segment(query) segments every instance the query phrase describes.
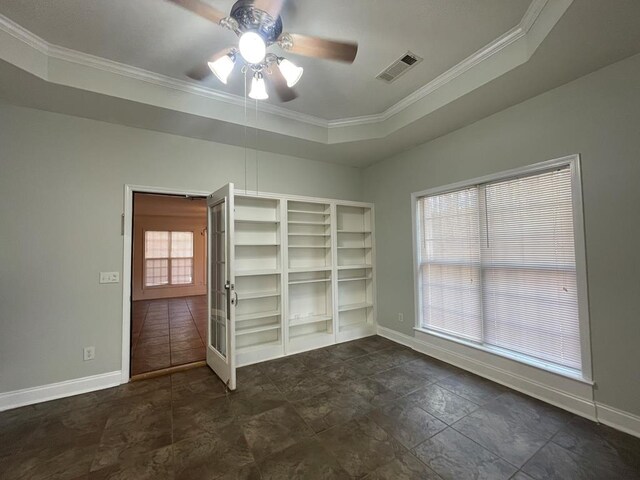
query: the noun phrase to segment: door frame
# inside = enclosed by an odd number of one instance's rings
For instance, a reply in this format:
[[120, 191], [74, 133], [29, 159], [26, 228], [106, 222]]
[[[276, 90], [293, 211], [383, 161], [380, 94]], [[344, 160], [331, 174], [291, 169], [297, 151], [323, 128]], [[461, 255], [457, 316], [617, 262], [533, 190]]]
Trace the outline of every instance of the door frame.
[[124, 212], [122, 216], [123, 255], [122, 280], [122, 339], [121, 384], [128, 383], [130, 379], [131, 318], [131, 307], [133, 232], [133, 199], [134, 193], [143, 193], [208, 197], [211, 192], [184, 189], [125, 184], [124, 189]]

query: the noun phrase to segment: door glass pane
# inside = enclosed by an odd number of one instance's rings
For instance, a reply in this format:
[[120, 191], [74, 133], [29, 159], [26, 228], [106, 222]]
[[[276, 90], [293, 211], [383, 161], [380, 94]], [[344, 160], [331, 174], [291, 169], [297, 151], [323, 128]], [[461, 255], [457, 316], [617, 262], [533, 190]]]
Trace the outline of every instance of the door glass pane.
[[226, 283], [226, 266], [225, 201], [210, 207], [211, 240], [212, 244], [210, 261], [211, 265], [210, 294], [211, 301], [210, 324], [210, 345], [226, 358], [227, 342], [226, 330], [227, 326], [227, 291], [225, 287]]

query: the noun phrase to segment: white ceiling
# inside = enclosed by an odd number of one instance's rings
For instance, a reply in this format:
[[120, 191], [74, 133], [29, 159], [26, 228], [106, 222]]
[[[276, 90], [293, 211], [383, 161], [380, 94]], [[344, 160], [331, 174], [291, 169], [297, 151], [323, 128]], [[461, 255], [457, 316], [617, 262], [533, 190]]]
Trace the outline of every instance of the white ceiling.
[[[258, 136], [250, 135], [248, 146], [267, 151], [356, 166], [365, 166], [435, 138], [610, 64], [640, 52], [640, 0], [616, 0], [615, 4], [607, 0], [538, 0], [537, 4], [543, 6], [531, 31], [519, 40], [476, 61], [458, 77], [449, 77], [447, 82], [430, 82], [426, 87], [437, 84], [434, 91], [421, 85], [418, 91], [427, 95], [403, 104], [403, 110], [392, 108], [383, 115], [346, 125], [287, 115], [261, 106]], [[236, 145], [245, 145], [242, 110], [232, 97], [216, 98], [208, 90], [200, 91], [168, 84], [160, 77], [146, 79], [137, 72], [113, 71], [110, 65], [75, 55], [70, 51], [55, 49], [5, 23], [0, 15], [0, 100], [41, 109], [169, 133]], [[34, 1], [0, 0], [0, 14], [6, 14], [7, 7], [21, 11], [26, 18], [34, 15], [16, 5], [33, 5]], [[333, 92], [325, 86], [318, 91], [329, 101]], [[367, 97], [359, 107], [363, 109], [376, 99]], [[63, 30], [70, 29], [73, 23], [60, 20]], [[447, 0], [460, 5], [482, 2]], [[434, 0], [424, 0], [418, 4], [440, 4]], [[56, 4], [69, 4], [72, 0], [59, 0]], [[447, 28], [454, 32], [457, 26], [451, 23]], [[150, 0], [137, 0], [130, 3], [146, 3]], [[407, 42], [414, 34], [406, 32]], [[102, 48], [119, 49], [106, 44]], [[331, 65], [318, 60], [316, 64]]]
[[[380, 113], [517, 25], [524, 15], [532, 0], [289, 0], [282, 14], [285, 31], [356, 41], [360, 47], [354, 65], [290, 55], [291, 59], [305, 68], [305, 75], [297, 87], [300, 97], [282, 106], [294, 111], [330, 120]], [[235, 35], [165, 0], [0, 0], [0, 13], [49, 43], [186, 81], [184, 72], [201, 63], [213, 53], [238, 41]], [[408, 50], [422, 57], [424, 61], [394, 83], [388, 84], [375, 79], [376, 75]], [[243, 96], [242, 75], [237, 68], [227, 87], [212, 77], [204, 84], [211, 88]], [[225, 12], [229, 12], [235, 0], [210, 0], [211, 4]]]

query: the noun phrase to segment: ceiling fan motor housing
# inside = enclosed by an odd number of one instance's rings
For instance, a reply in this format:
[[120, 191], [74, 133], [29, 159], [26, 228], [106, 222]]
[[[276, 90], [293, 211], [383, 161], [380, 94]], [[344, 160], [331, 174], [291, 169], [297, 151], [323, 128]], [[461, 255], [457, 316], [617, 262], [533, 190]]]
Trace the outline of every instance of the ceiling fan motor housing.
[[254, 0], [238, 0], [232, 7], [230, 15], [238, 24], [240, 31], [244, 32], [249, 31], [253, 31], [259, 34], [263, 39], [267, 46], [275, 43], [282, 32], [282, 21], [280, 16], [275, 19], [265, 12], [254, 7]]

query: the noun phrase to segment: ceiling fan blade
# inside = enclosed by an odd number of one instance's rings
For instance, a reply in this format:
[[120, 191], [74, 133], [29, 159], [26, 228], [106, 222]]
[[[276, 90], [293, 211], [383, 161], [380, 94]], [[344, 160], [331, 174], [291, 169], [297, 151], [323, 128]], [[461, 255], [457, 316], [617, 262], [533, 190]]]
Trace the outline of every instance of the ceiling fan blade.
[[186, 74], [188, 77], [198, 81], [201, 81], [212, 75], [212, 72], [208, 65], [209, 62], [213, 62], [225, 55], [229, 54], [233, 49], [233, 47], [228, 47], [219, 51], [210, 57], [207, 62], [197, 66], [187, 72]]
[[279, 68], [276, 64], [273, 64], [270, 69], [268, 77], [269, 80], [273, 86], [278, 96], [283, 103], [291, 101], [298, 97], [298, 95], [295, 90], [288, 86], [286, 80], [282, 74]]
[[269, 14], [273, 19], [277, 19], [284, 5], [285, 0], [254, 0], [253, 5], [255, 8], [263, 11]]
[[221, 20], [229, 16], [222, 12], [199, 0], [167, 0], [178, 5], [214, 23], [219, 24]]
[[288, 33], [283, 33], [278, 40], [279, 45], [284, 49], [292, 53], [306, 56], [322, 58], [341, 61], [349, 63], [353, 63], [358, 51], [358, 44], [353, 42], [345, 42], [330, 40], [298, 34]]

